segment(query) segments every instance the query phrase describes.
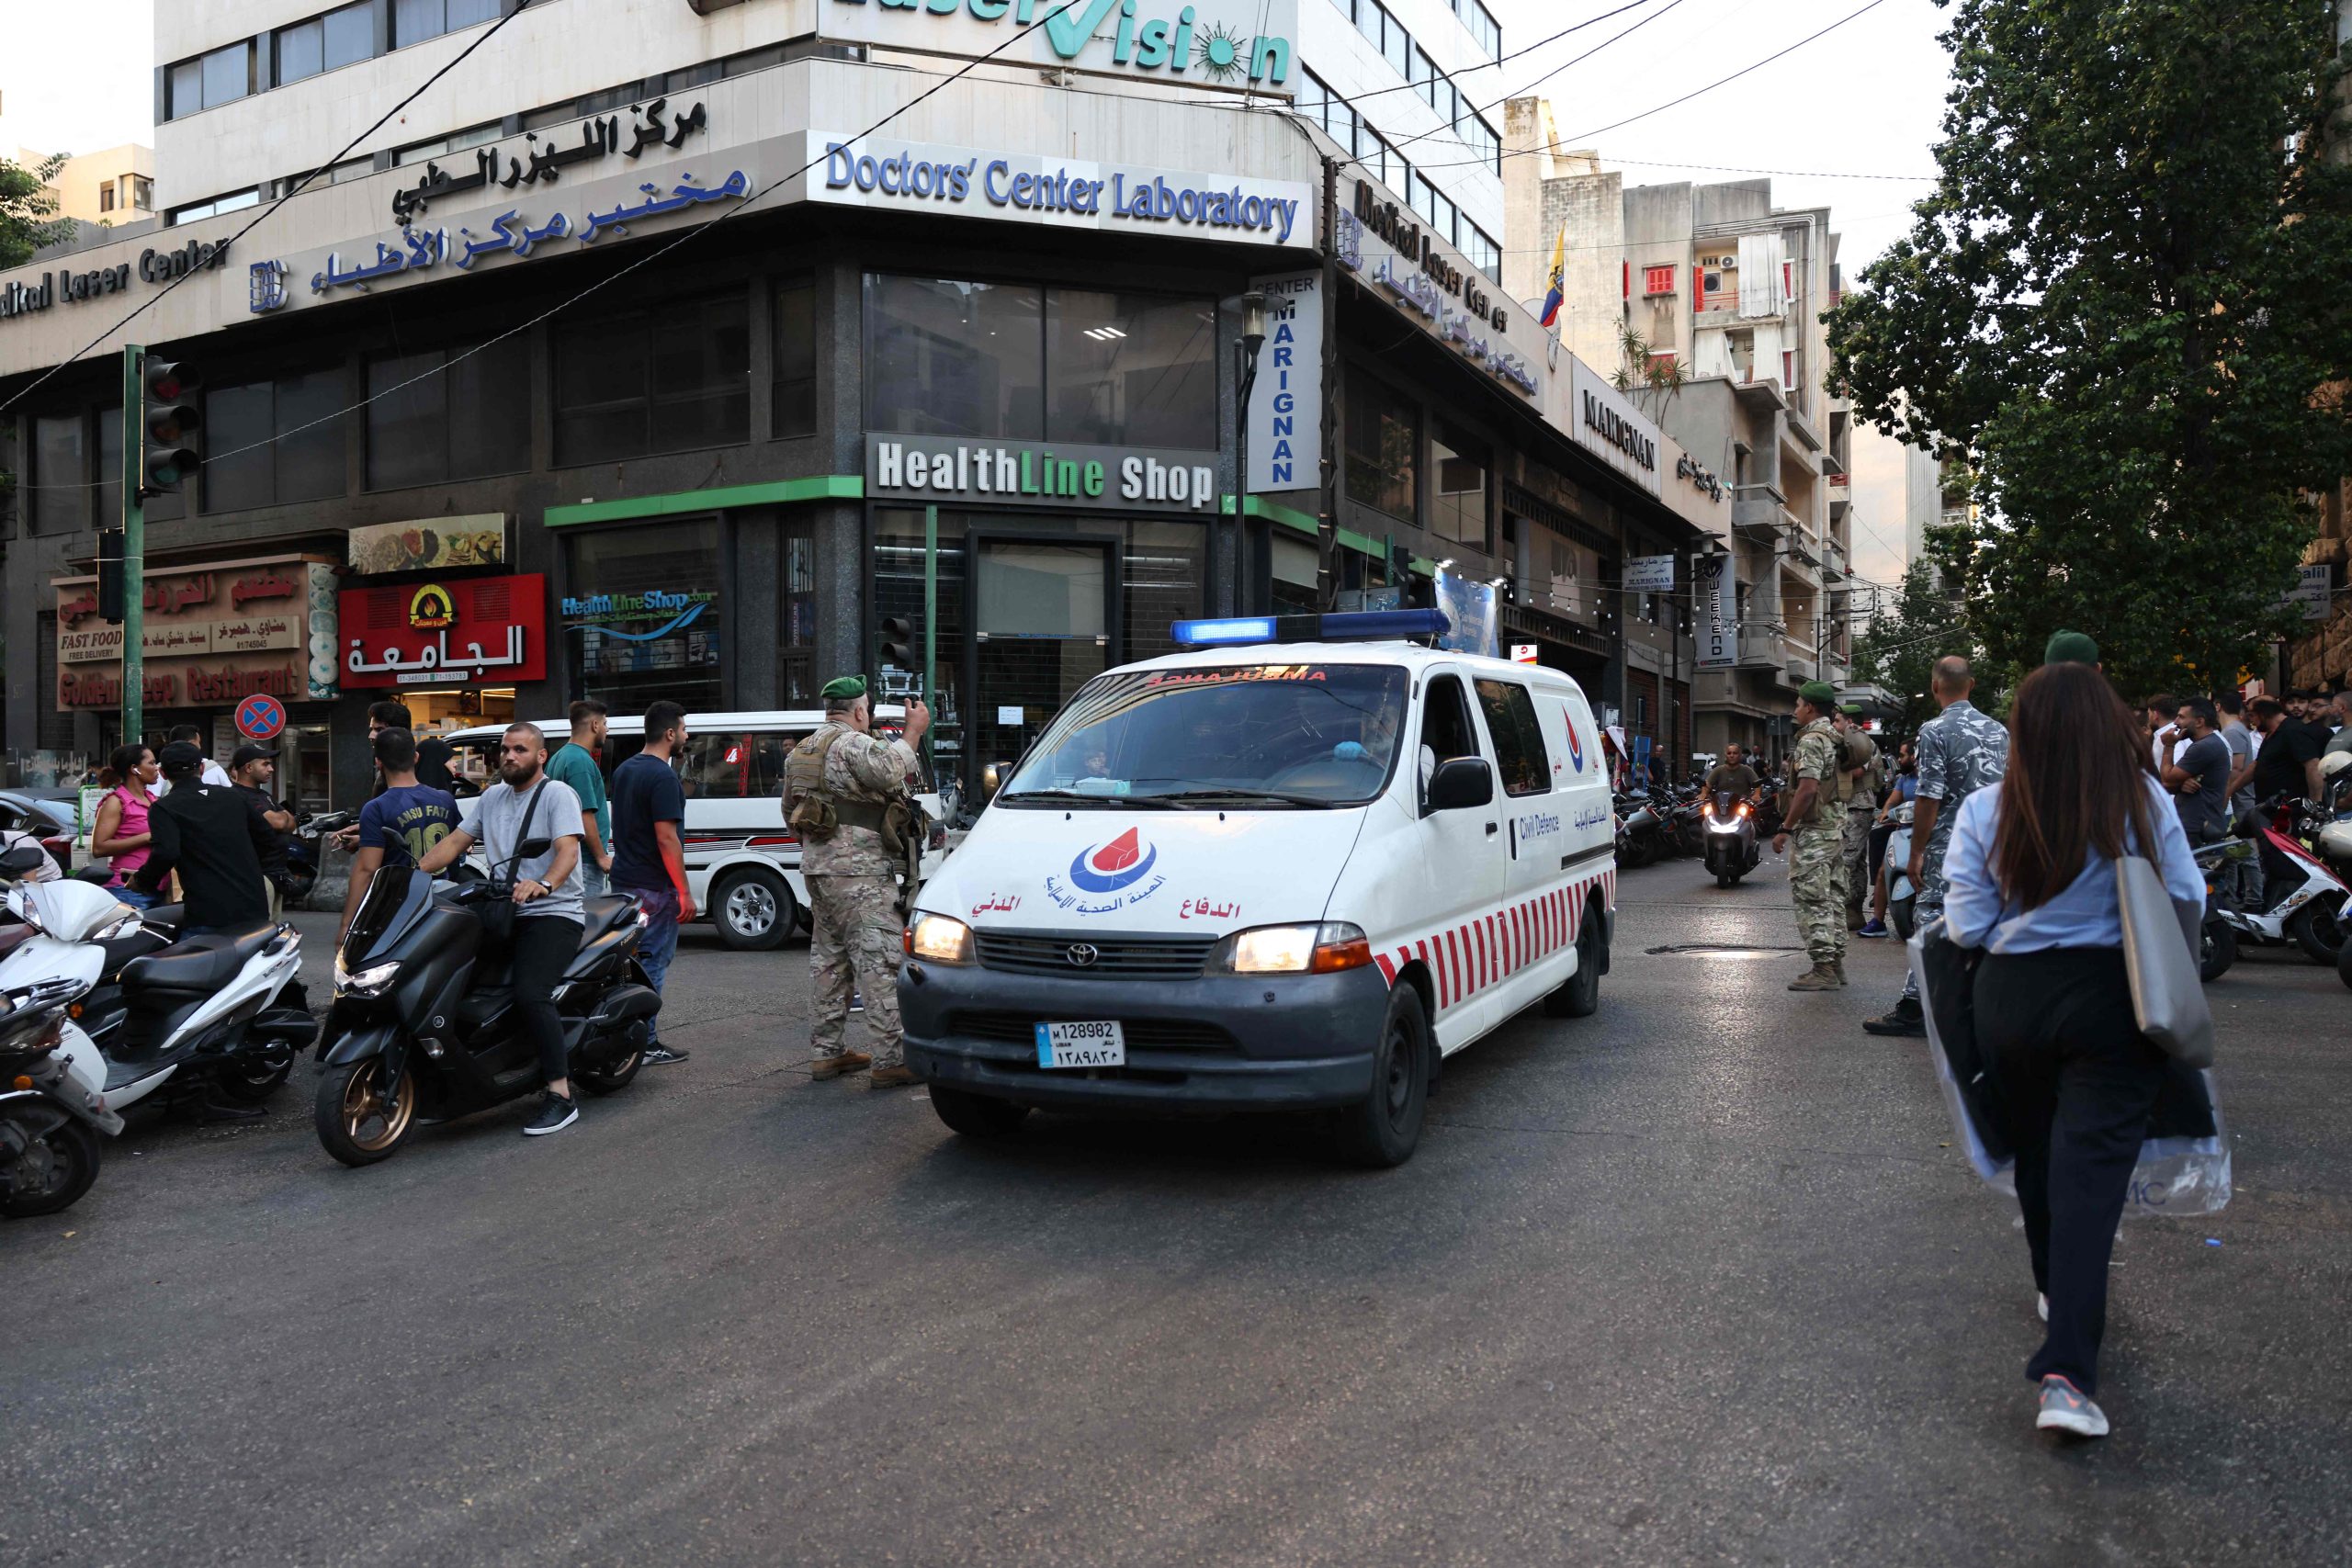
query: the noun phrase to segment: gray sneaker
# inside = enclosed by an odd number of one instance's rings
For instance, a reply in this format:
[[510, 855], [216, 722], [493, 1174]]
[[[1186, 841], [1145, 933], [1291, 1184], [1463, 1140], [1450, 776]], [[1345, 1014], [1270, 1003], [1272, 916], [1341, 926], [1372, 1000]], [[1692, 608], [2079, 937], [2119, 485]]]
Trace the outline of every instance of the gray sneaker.
[[2109, 1423], [2097, 1404], [2080, 1392], [2064, 1376], [2053, 1374], [2041, 1379], [2036, 1428], [2062, 1430], [2082, 1438], [2099, 1438], [2109, 1434]]

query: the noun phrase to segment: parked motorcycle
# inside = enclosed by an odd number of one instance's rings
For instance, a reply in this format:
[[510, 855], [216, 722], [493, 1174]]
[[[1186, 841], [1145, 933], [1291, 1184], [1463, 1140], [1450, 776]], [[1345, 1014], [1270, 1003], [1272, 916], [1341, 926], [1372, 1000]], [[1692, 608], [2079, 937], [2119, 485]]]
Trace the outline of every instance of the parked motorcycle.
[[1730, 888], [1759, 863], [1761, 850], [1751, 803], [1729, 790], [1717, 791], [1704, 807], [1705, 865], [1720, 888]]
[[[121, 1119], [107, 1109], [103, 1093], [104, 1062], [68, 1013], [95, 977], [95, 965], [86, 950], [45, 937], [35, 928], [18, 947], [41, 942], [65, 951], [61, 953], [40, 953], [25, 965], [0, 964], [0, 971], [14, 972], [0, 980], [0, 1215], [26, 1217], [59, 1213], [78, 1200], [94, 1184], [102, 1160], [101, 1137], [120, 1133]], [[0, 856], [0, 881], [16, 882], [46, 852], [37, 844]]]
[[1618, 863], [1622, 867], [1639, 868], [1656, 863], [1666, 852], [1663, 809], [1650, 795], [1634, 795], [1621, 797], [1618, 841]]
[[303, 906], [316, 885], [322, 862], [322, 840], [352, 825], [356, 819], [356, 812], [346, 809], [323, 813], [313, 813], [300, 818], [287, 848], [287, 872], [278, 892], [288, 908]]
[[1883, 864], [1889, 884], [1888, 899], [1889, 917], [1900, 940], [1908, 942], [1916, 925], [1916, 887], [1907, 873], [1913, 839], [1914, 802], [1906, 801], [1897, 806], [1893, 816], [1896, 828], [1890, 836], [1884, 852]]
[[[2256, 896], [2247, 899], [2231, 898], [2223, 917], [2234, 931], [2240, 945], [2298, 946], [2316, 964], [2336, 965], [2346, 943], [2341, 921], [2347, 895], [2347, 884], [2315, 853], [2281, 827], [2281, 820], [2252, 811], [2241, 813], [2233, 825], [2239, 838], [2203, 847], [2199, 854], [2243, 841], [2255, 855], [2265, 844], [2276, 854], [2278, 870], [2264, 866], [2254, 867], [2248, 880], [2258, 885]], [[2307, 829], [2314, 826], [2309, 810], [2286, 819], [2286, 827]]]
[[[315, 1127], [326, 1152], [348, 1167], [373, 1164], [395, 1154], [420, 1122], [464, 1116], [537, 1090], [542, 1082], [537, 1052], [514, 999], [505, 953], [486, 950], [481, 908], [513, 897], [513, 865], [546, 852], [547, 840], [533, 840], [491, 876], [435, 881], [412, 866], [383, 867], [369, 886], [334, 963], [335, 998], [319, 1045], [324, 1067], [314, 1101]], [[574, 1082], [601, 1096], [625, 1087], [638, 1073], [660, 1002], [635, 955], [646, 918], [633, 896], [587, 898], [581, 947], [555, 988]]]

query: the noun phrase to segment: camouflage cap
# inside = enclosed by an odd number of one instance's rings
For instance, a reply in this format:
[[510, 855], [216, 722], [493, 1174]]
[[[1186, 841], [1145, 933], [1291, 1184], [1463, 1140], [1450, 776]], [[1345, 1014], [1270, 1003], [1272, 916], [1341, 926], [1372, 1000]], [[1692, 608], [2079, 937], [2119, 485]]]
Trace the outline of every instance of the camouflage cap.
[[867, 682], [861, 675], [844, 675], [827, 682], [820, 691], [820, 698], [825, 701], [853, 701], [867, 694]]

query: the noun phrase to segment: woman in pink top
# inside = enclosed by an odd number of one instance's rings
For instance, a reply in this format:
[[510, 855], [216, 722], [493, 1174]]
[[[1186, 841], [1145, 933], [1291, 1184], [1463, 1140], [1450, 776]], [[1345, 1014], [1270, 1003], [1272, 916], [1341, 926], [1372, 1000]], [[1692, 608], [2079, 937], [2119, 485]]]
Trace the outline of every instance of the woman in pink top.
[[108, 765], [121, 783], [102, 800], [93, 829], [92, 853], [109, 858], [111, 875], [107, 888], [120, 901], [142, 909], [153, 906], [156, 896], [131, 889], [128, 880], [149, 857], [152, 836], [148, 819], [159, 771], [153, 753], [143, 745], [124, 745], [111, 754]]

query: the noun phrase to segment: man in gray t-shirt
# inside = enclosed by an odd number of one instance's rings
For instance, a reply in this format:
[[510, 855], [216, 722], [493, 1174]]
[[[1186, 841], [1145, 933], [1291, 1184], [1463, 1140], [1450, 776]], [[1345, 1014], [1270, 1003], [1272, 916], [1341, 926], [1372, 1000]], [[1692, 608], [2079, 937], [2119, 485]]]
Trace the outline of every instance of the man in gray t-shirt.
[[[516, 917], [505, 955], [521, 1022], [537, 1047], [547, 1089], [541, 1110], [524, 1129], [527, 1136], [559, 1132], [579, 1119], [568, 1080], [568, 1052], [552, 992], [580, 946], [583, 927], [583, 887], [579, 867], [583, 825], [579, 798], [569, 786], [545, 775], [548, 750], [543, 734], [531, 723], [511, 725], [501, 739], [499, 781], [482, 793], [473, 821], [449, 833], [417, 863], [429, 874], [456, 863], [480, 840], [495, 881], [511, 884]], [[509, 866], [526, 833], [529, 838], [548, 840], [548, 851]], [[499, 955], [485, 953], [477, 964], [496, 964]]]

